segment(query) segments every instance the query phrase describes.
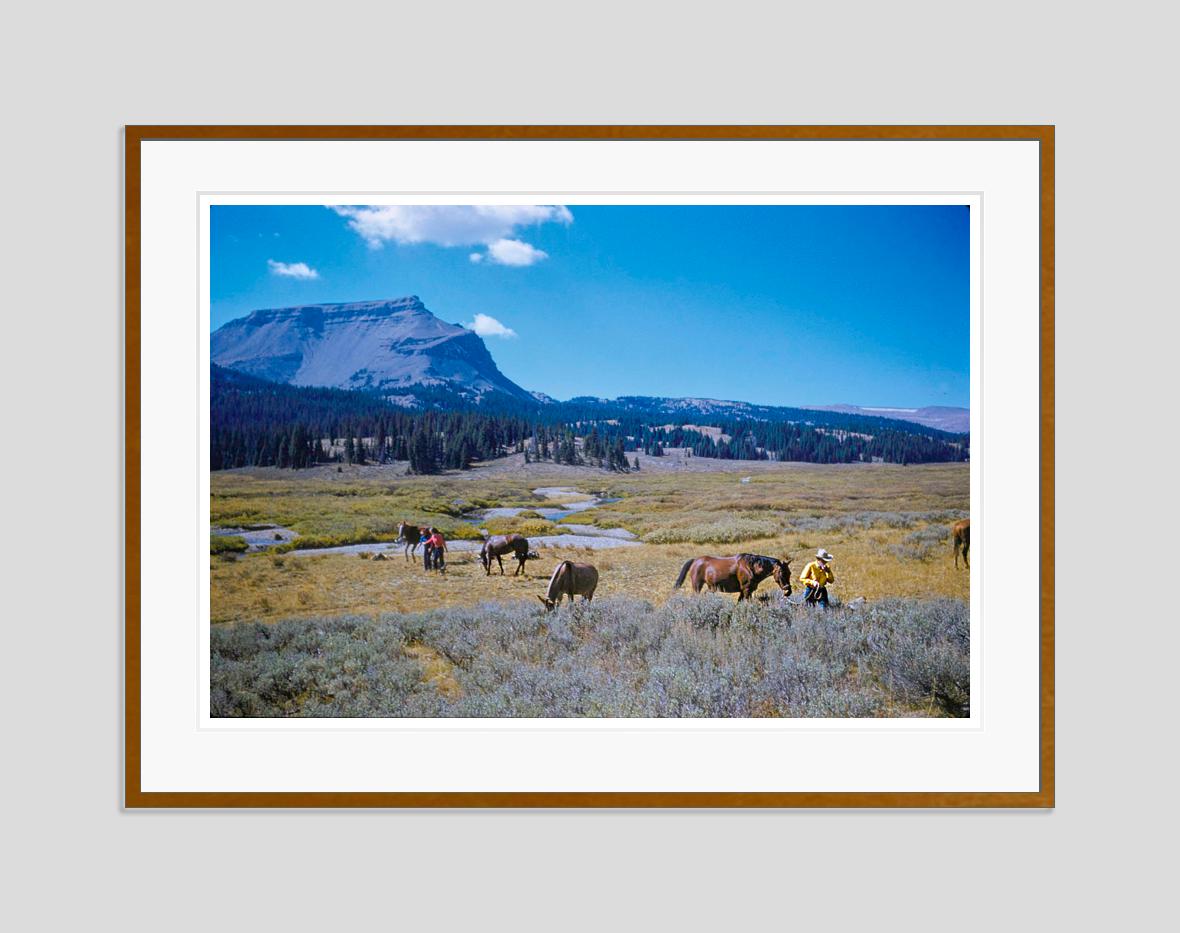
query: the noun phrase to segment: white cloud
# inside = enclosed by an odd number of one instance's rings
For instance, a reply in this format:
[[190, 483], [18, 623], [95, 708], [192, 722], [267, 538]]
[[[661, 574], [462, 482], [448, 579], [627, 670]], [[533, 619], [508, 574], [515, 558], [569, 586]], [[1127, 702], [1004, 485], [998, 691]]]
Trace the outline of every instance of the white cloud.
[[[559, 205], [381, 205], [376, 206], [332, 206], [332, 210], [348, 220], [348, 226], [364, 238], [371, 248], [380, 248], [386, 241], [404, 245], [428, 243], [444, 247], [488, 246], [486, 258], [503, 265], [528, 266], [548, 255], [516, 238], [517, 228], [549, 223], [568, 225], [574, 221], [569, 208]], [[474, 263], [482, 262], [486, 254], [472, 252], [468, 258]], [[508, 258], [499, 258], [493, 248], [498, 246], [502, 254]]]
[[516, 332], [504, 325], [498, 320], [486, 314], [476, 313], [473, 321], [465, 325], [469, 329], [482, 337], [494, 336], [504, 338], [517, 338]]
[[319, 278], [319, 273], [304, 262], [286, 263], [268, 259], [267, 263], [272, 274], [280, 276], [304, 280], [313, 280]]
[[499, 239], [488, 244], [488, 257], [491, 262], [502, 265], [511, 266], [529, 266], [541, 260], [548, 258], [548, 254], [522, 241], [513, 239]]

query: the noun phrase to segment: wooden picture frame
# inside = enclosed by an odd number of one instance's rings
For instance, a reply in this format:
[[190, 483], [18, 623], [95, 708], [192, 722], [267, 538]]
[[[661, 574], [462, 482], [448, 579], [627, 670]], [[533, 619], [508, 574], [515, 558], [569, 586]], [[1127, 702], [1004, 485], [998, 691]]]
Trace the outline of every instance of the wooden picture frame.
[[[256, 808], [436, 808], [459, 807], [506, 808], [752, 808], [813, 807], [902, 808], [969, 807], [1045, 808], [1054, 806], [1054, 128], [1050, 126], [127, 126], [125, 132], [125, 571], [124, 683], [125, 711], [124, 803], [127, 808], [233, 807]], [[864, 792], [794, 791], [625, 792], [613, 791], [378, 792], [145, 790], [142, 779], [143, 656], [141, 498], [142, 309], [141, 304], [141, 241], [144, 206], [141, 199], [141, 153], [146, 142], [184, 140], [369, 140], [570, 140], [621, 141], [720, 140], [775, 141], [1032, 141], [1039, 147], [1039, 268], [1040, 272], [1039, 373], [1040, 604], [1039, 609], [1039, 788], [1030, 791]]]

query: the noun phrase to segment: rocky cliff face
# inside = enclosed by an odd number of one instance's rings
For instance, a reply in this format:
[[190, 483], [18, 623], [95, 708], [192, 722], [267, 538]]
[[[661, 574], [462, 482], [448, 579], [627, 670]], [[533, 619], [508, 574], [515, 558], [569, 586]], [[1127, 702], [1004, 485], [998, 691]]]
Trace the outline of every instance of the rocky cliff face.
[[223, 325], [211, 337], [211, 362], [267, 380], [304, 386], [321, 386], [395, 393], [416, 385], [443, 386], [476, 398], [495, 391], [532, 402], [533, 396], [503, 376], [480, 337], [465, 328], [439, 320], [415, 295], [387, 301], [356, 302], [259, 310]]

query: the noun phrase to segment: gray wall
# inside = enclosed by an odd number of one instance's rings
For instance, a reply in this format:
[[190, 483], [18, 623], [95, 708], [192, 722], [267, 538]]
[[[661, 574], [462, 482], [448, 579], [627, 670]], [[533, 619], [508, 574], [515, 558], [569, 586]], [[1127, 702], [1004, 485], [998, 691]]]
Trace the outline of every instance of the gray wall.
[[[1173, 199], [1175, 101], [1163, 91], [1174, 32], [1144, 3], [1125, 3], [1094, 19], [1080, 7], [1021, 3], [824, 5], [668, 4], [485, 4], [473, 10], [292, 2], [270, 6], [211, 2], [195, 4], [18, 5], [7, 13], [2, 73], [6, 102], [4, 249], [5, 548], [6, 848], [15, 855], [6, 907], [27, 915], [20, 928], [75, 928], [122, 914], [129, 929], [346, 929], [365, 922], [450, 928], [490, 920], [538, 929], [753, 925], [990, 928], [1087, 921], [1143, 927], [1160, 901], [1166, 852], [1155, 852], [1169, 775], [1160, 759], [1175, 730], [1156, 731], [1173, 674], [1174, 625], [1161, 616], [1172, 583], [1159, 524], [1141, 520], [1175, 500], [1172, 420], [1149, 411], [1154, 401], [1174, 400], [1175, 233]], [[1058, 128], [1058, 809], [1052, 813], [123, 813], [120, 809], [121, 452], [121, 124], [154, 123], [647, 123], [1056, 123]], [[1132, 578], [1143, 588], [1135, 605], [1103, 595]]]

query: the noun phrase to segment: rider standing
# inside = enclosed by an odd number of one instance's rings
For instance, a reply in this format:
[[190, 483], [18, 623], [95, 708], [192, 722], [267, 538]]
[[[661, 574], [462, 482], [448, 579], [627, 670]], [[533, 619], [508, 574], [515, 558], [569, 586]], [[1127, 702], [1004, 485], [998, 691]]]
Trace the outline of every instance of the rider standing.
[[433, 528], [426, 527], [421, 529], [419, 541], [423, 548], [424, 569], [429, 572], [432, 568], [432, 549], [430, 544], [428, 543], [431, 536], [434, 532]]
[[818, 548], [816, 558], [805, 567], [800, 576], [800, 582], [805, 586], [804, 602], [810, 604], [819, 604], [826, 608], [830, 605], [827, 589], [827, 584], [835, 582], [835, 576], [829, 564], [834, 560], [832, 555], [823, 548]]
[[445, 574], [445, 567], [444, 552], [447, 550], [445, 540], [440, 530], [434, 529], [432, 534], [426, 543], [426, 547], [430, 555], [430, 561], [435, 569]]

